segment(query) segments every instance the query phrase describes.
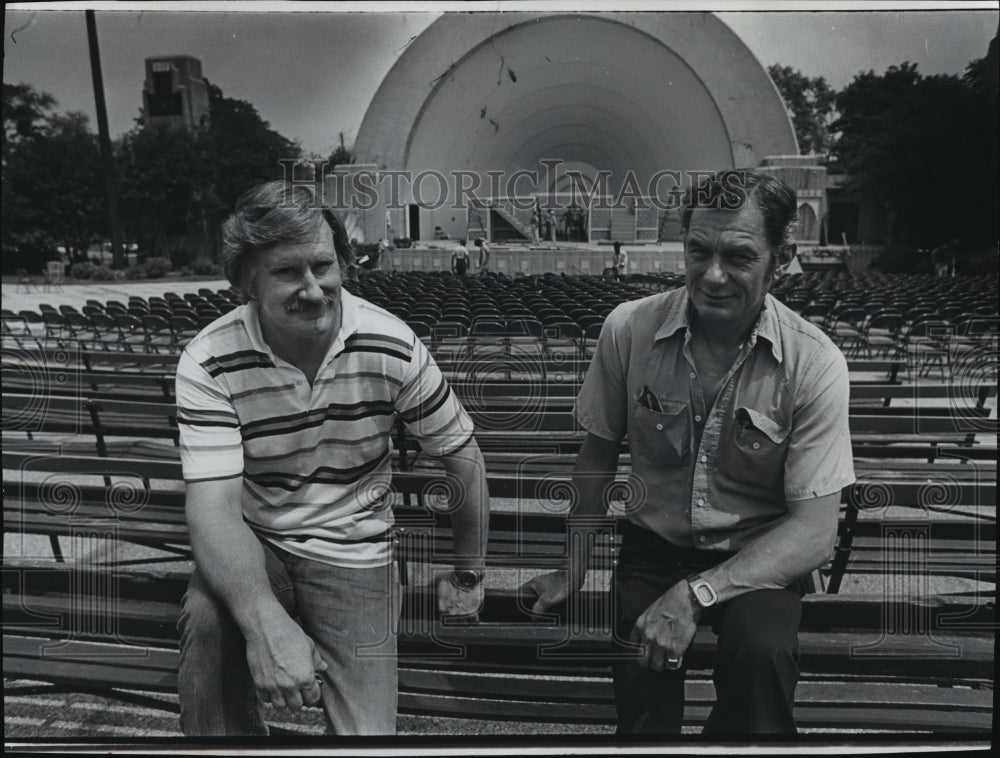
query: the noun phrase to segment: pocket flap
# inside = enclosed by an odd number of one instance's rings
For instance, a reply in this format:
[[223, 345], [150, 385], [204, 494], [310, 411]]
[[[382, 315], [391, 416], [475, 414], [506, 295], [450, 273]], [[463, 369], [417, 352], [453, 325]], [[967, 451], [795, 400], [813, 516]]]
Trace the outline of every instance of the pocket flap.
[[[638, 407], [654, 415], [664, 414], [671, 416], [675, 416], [684, 412], [687, 410], [688, 404], [683, 401], [665, 399], [659, 396], [653, 396], [651, 400], [645, 400], [641, 397], [636, 399], [634, 402]], [[658, 406], [657, 408], [650, 407], [651, 404]]]
[[682, 401], [670, 400], [661, 399], [659, 400], [662, 410], [662, 412], [668, 415], [677, 415], [687, 410], [687, 403]]
[[763, 433], [775, 444], [782, 444], [789, 434], [789, 428], [780, 424], [756, 410], [740, 406], [736, 411], [736, 420], [742, 426], [751, 426]]

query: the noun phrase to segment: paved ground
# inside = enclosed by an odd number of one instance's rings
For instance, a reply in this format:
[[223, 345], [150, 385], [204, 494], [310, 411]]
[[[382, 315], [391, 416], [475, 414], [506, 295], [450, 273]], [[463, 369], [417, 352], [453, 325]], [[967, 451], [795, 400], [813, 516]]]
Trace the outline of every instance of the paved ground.
[[84, 282], [50, 286], [39, 284], [23, 285], [13, 280], [5, 281], [1, 284], [3, 308], [17, 312], [24, 309], [38, 311], [38, 304], [47, 303], [57, 307], [64, 304], [80, 308], [91, 298], [104, 302], [115, 299], [127, 302], [128, 296], [135, 295], [143, 297], [160, 296], [169, 291], [182, 296], [187, 293], [195, 293], [202, 288], [216, 290], [228, 288], [229, 284], [225, 279], [191, 278], [169, 278], [158, 280], [130, 282]]
[[[61, 740], [81, 738], [118, 740], [129, 738], [182, 738], [176, 714], [177, 696], [150, 695], [162, 702], [167, 710], [137, 705], [116, 703], [100, 697], [75, 693], [62, 694], [49, 691], [5, 698], [4, 730], [6, 742], [21, 739]], [[458, 718], [434, 718], [410, 716], [399, 716], [397, 725], [398, 735], [405, 736], [471, 737], [486, 735], [519, 735], [523, 736], [588, 734], [612, 736], [613, 728], [572, 725], [477, 721]], [[324, 732], [320, 710], [311, 708], [298, 712], [270, 710], [269, 721], [275, 736], [284, 733], [295, 735], [320, 736]], [[29, 687], [32, 683], [18, 680], [17, 687]], [[5, 691], [9, 683], [5, 680]]]

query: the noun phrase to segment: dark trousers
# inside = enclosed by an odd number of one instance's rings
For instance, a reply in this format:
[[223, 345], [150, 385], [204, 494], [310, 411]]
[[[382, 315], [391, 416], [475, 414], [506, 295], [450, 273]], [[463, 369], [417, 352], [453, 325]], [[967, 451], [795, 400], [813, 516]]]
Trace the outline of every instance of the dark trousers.
[[[737, 736], [794, 734], [793, 703], [799, 673], [797, 633], [801, 616], [801, 594], [807, 587], [804, 581], [785, 589], [749, 591], [708, 611], [704, 618], [719, 638], [712, 672], [717, 698], [702, 734], [716, 736]], [[615, 630], [619, 640], [628, 640], [635, 622], [650, 605], [676, 583], [697, 571], [702, 571], [725, 560], [732, 554], [676, 548], [647, 530], [629, 524], [625, 532], [613, 583], [616, 597]], [[680, 670], [655, 672], [631, 660], [618, 661], [612, 666], [618, 721], [617, 734], [678, 735], [682, 727], [685, 699], [684, 683], [687, 655]]]

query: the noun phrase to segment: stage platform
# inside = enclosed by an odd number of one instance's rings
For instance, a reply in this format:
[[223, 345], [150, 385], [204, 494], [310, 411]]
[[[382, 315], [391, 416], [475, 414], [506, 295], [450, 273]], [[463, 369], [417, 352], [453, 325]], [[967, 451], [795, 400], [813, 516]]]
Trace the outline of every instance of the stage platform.
[[[609, 242], [591, 243], [568, 242], [546, 243], [529, 244], [507, 243], [490, 243], [490, 270], [512, 276], [551, 273], [573, 275], [601, 275], [612, 263], [613, 248]], [[396, 248], [383, 255], [380, 266], [383, 271], [450, 271], [452, 251], [457, 247], [457, 240], [417, 241], [411, 248]], [[628, 255], [628, 274], [661, 273], [680, 273], [684, 272], [683, 243], [679, 241], [663, 241], [656, 243], [631, 242], [622, 244]], [[838, 249], [799, 244], [798, 249], [800, 260], [805, 270], [848, 270]], [[466, 245], [473, 263], [470, 273], [477, 273], [478, 250], [470, 240]], [[813, 249], [824, 252], [822, 256], [813, 254]]]
[[[543, 242], [531, 244], [490, 243], [490, 270], [512, 276], [551, 273], [573, 275], [601, 275], [604, 269], [611, 266], [613, 250], [611, 243]], [[404, 249], [397, 248], [383, 255], [380, 266], [383, 271], [450, 271], [452, 251], [457, 247], [457, 240], [417, 241], [413, 247]], [[678, 241], [656, 243], [622, 243], [629, 260], [629, 274], [656, 272], [683, 272], [683, 245]], [[471, 273], [477, 272], [478, 249], [469, 241], [466, 245], [473, 263]]]

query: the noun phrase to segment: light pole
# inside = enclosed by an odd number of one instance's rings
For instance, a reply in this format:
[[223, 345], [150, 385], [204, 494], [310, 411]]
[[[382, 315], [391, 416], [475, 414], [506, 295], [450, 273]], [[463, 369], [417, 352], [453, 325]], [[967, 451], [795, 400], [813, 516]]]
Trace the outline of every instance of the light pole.
[[95, 18], [93, 10], [86, 10], [85, 13], [98, 124], [99, 139], [108, 203], [112, 241], [113, 267], [119, 269], [125, 268], [126, 262], [120, 220], [117, 191], [109, 133]]

